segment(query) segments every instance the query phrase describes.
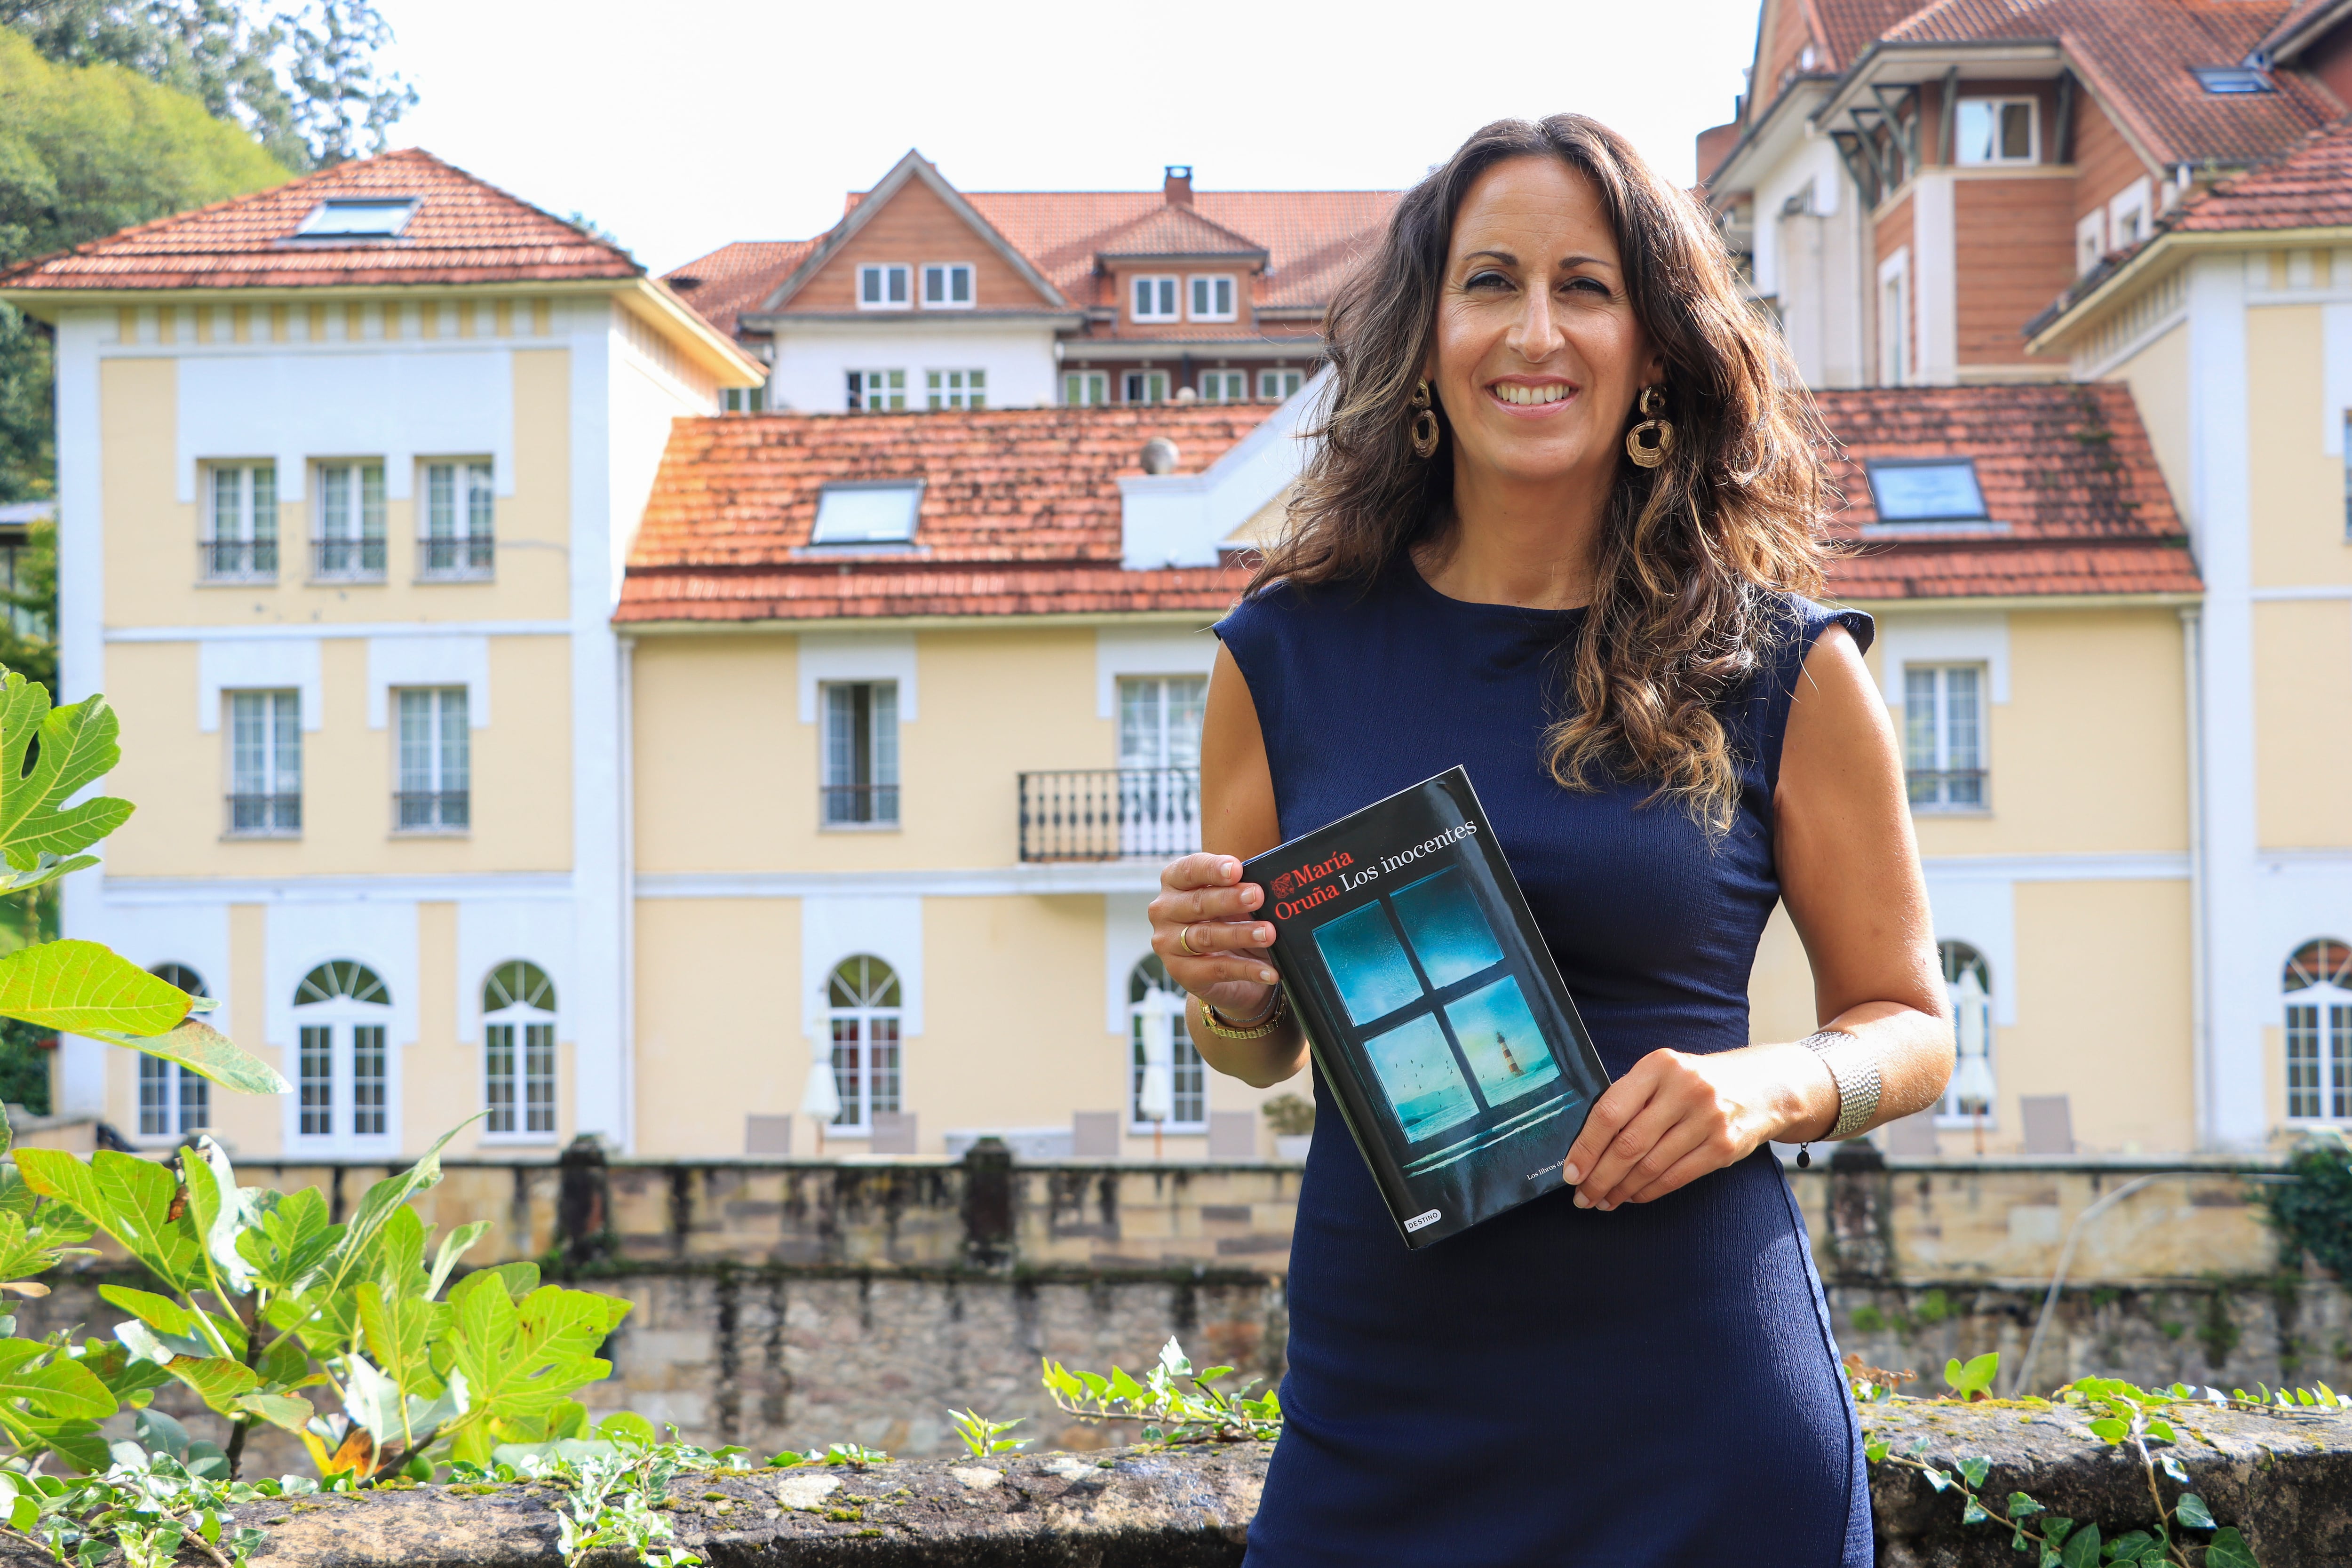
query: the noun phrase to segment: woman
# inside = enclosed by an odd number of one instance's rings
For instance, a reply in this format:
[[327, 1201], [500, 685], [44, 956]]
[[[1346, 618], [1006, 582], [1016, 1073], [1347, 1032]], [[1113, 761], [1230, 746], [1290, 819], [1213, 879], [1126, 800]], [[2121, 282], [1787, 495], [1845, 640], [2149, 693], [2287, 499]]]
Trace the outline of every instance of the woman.
[[[1218, 1071], [1265, 1087], [1307, 1064], [1239, 861], [1453, 765], [1465, 763], [1614, 1082], [1564, 1158], [1567, 1187], [1420, 1252], [1407, 1251], [1343, 1125], [1322, 1119], [1303, 1181], [1292, 1256], [1287, 1421], [1250, 1540], [1256, 1564], [1864, 1565], [1874, 1555], [1863, 1457], [1801, 1221], [1767, 1143], [1849, 1137], [1937, 1100], [1953, 1046], [1892, 727], [1863, 662], [1870, 618], [1821, 608], [1819, 427], [1770, 328], [1745, 300], [1705, 216], [1601, 124], [1563, 116], [1489, 126], [1402, 200], [1381, 247], [1331, 308], [1329, 416], [1285, 534], [1220, 632], [1202, 744], [1205, 852], [1170, 865], [1151, 907], [1155, 950], [1186, 991], [1192, 1038]], [[1822, 1032], [1801, 1043], [1750, 1044], [1746, 994], [1758, 940], [1776, 901], [1785, 901], [1811, 960]]]

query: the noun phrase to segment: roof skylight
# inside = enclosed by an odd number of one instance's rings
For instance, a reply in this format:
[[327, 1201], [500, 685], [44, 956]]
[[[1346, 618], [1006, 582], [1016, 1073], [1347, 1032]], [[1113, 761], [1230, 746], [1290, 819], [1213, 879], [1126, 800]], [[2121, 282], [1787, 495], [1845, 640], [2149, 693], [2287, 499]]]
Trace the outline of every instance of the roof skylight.
[[309, 214], [296, 231], [295, 238], [397, 238], [418, 206], [415, 198], [328, 198]]
[[2190, 71], [2208, 94], [2232, 95], [2267, 93], [2274, 90], [2274, 86], [2263, 71], [2248, 66], [2227, 67], [2192, 67]]
[[1868, 480], [1879, 519], [1883, 523], [1971, 522], [1987, 521], [1987, 511], [1971, 458], [1876, 460], [1867, 464]]
[[924, 484], [921, 480], [840, 481], [822, 487], [817, 514], [810, 542], [812, 545], [850, 545], [910, 543], [916, 529]]

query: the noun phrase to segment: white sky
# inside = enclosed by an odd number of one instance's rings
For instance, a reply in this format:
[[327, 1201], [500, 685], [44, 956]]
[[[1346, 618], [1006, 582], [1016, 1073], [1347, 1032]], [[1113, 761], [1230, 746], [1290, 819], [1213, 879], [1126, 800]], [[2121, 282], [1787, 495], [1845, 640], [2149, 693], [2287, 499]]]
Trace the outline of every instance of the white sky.
[[961, 189], [1154, 189], [1164, 164], [1192, 163], [1201, 189], [1394, 188], [1414, 180], [1487, 120], [1578, 110], [1612, 123], [1678, 183], [1692, 181], [1696, 132], [1728, 119], [1752, 48], [1759, 0], [1573, 0], [1487, 7], [1426, 0], [1349, 4], [1248, 0], [1246, 4], [978, 3], [709, 0], [689, 6], [580, 0], [560, 6], [506, 0], [377, 0], [398, 37], [392, 58], [421, 91], [422, 104], [394, 130], [394, 145], [418, 145], [556, 214], [583, 213], [661, 271], [733, 239], [806, 238], [837, 220], [845, 191], [870, 188], [911, 144]]

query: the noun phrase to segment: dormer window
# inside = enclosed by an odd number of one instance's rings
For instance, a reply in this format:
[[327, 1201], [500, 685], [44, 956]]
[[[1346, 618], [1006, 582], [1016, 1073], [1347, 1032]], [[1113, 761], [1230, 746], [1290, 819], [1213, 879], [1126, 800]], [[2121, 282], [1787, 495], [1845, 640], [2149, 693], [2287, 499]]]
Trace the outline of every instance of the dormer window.
[[1190, 280], [1191, 318], [1195, 321], [1222, 321], [1234, 320], [1236, 315], [1234, 280], [1231, 275], [1193, 276]]
[[820, 492], [817, 513], [810, 542], [814, 546], [845, 546], [908, 543], [913, 540], [924, 486], [923, 480], [893, 479], [872, 481], [845, 481], [824, 484]]
[[2241, 95], [2267, 93], [2275, 89], [2264, 70], [2247, 66], [2231, 67], [2189, 67], [2192, 75], [2206, 92], [2214, 95]]
[[1139, 276], [1132, 279], [1131, 306], [1132, 319], [1137, 321], [1174, 321], [1180, 318], [1179, 297], [1180, 280], [1174, 277]]
[[1887, 524], [1934, 523], [1983, 523], [1988, 514], [1971, 458], [1916, 459], [1884, 459], [1867, 464], [1868, 481], [1880, 522]]
[[857, 305], [860, 310], [899, 310], [910, 309], [910, 268], [904, 264], [867, 264], [858, 267]]
[[294, 234], [297, 239], [387, 239], [399, 237], [419, 204], [415, 198], [329, 198], [311, 210]]
[[2038, 163], [2037, 105], [2033, 99], [1961, 99], [1957, 105], [1955, 134], [1957, 163], [1966, 164], [2030, 163]]
[[928, 310], [970, 309], [974, 305], [973, 269], [970, 264], [927, 264], [922, 270], [922, 306]]

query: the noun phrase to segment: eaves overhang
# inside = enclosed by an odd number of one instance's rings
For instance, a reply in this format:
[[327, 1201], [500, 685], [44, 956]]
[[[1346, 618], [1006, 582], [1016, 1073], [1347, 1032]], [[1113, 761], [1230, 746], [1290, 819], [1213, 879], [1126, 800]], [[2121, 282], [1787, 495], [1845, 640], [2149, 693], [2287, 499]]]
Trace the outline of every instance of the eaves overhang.
[[1826, 72], [1797, 76], [1744, 130], [1712, 174], [1706, 174], [1700, 182], [1713, 202], [1718, 194], [1727, 195], [1747, 190], [1754, 182], [1748, 172], [1754, 162], [1769, 150], [1774, 159], [1784, 154], [1790, 138], [1803, 135], [1811, 110], [1799, 100], [1825, 90], [1838, 79]]
[[1914, 85], [1939, 79], [1957, 68], [1963, 81], [1974, 77], [1996, 76], [2011, 79], [2057, 75], [2069, 66], [2062, 41], [2055, 38], [1967, 43], [1939, 40], [1874, 42], [1842, 78], [1814, 115], [1817, 124], [1861, 104], [1872, 86]]
[[2264, 40], [2260, 52], [2268, 53], [2274, 64], [2290, 64], [2307, 47], [2352, 16], [2352, 0], [2340, 0], [2336, 4], [2323, 6], [2305, 16], [2291, 29], [2274, 32]]
[[845, 326], [874, 328], [917, 326], [922, 331], [949, 334], [988, 328], [1034, 327], [1071, 332], [1085, 325], [1083, 311], [1010, 310], [853, 311], [786, 311], [742, 312], [737, 319], [742, 328], [788, 338], [796, 327], [825, 328], [827, 336]]
[[1270, 255], [1263, 248], [1250, 251], [1146, 252], [1103, 251], [1097, 254], [1097, 272], [1106, 269], [1106, 264], [1117, 263], [1126, 266], [1187, 266], [1243, 264], [1255, 271], [1264, 269]]
[[2029, 353], [2060, 351], [2078, 333], [2095, 324], [2125, 300], [2194, 253], [2327, 247], [2352, 244], [2352, 224], [2297, 228], [2167, 231], [2159, 234], [2113, 272], [2108, 278], [2051, 319], [2026, 341]]

